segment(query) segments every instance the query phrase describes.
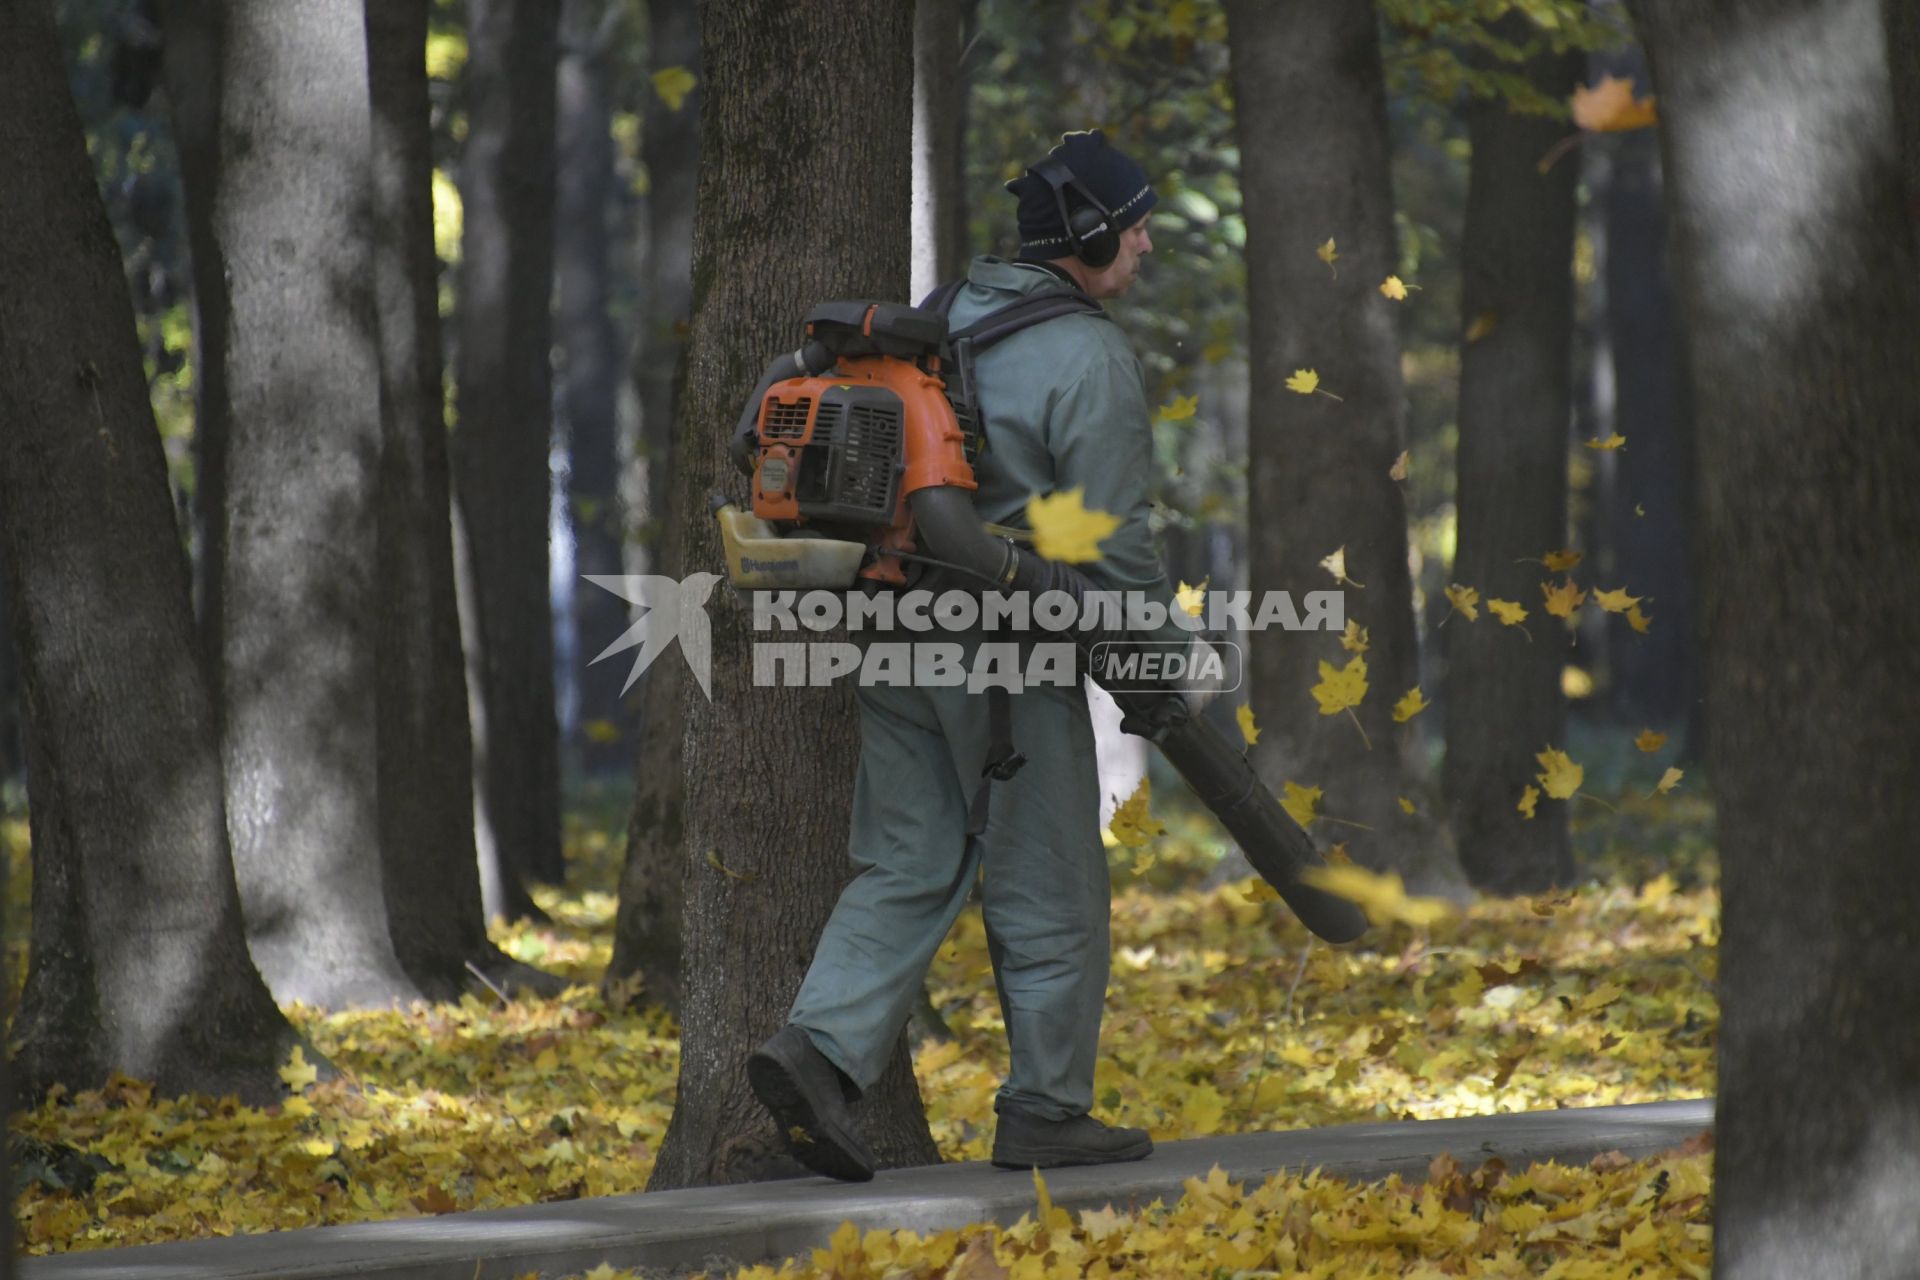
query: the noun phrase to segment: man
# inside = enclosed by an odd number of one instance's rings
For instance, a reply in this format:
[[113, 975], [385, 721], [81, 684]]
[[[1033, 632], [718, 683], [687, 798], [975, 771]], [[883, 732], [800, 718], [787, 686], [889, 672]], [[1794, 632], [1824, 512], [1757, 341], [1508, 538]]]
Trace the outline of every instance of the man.
[[[968, 836], [968, 806], [992, 746], [986, 696], [963, 688], [859, 687], [863, 749], [849, 837], [856, 873], [834, 909], [786, 1027], [748, 1061], [749, 1079], [802, 1163], [829, 1176], [864, 1181], [875, 1165], [845, 1105], [878, 1081], [933, 957], [979, 878], [986, 930], [1011, 1051], [1011, 1070], [996, 1099], [995, 1165], [1024, 1168], [1142, 1159], [1153, 1149], [1146, 1130], [1106, 1126], [1089, 1114], [1109, 963], [1109, 879], [1102, 839], [1093, 734], [1084, 691], [1078, 687], [1031, 687], [1011, 698], [1012, 739], [1026, 760], [1011, 777], [992, 782], [984, 831]], [[1104, 590], [1144, 592], [1164, 605], [1173, 600], [1148, 527], [1153, 441], [1139, 363], [1118, 326], [1098, 310], [1055, 318], [1019, 332], [981, 353], [974, 370], [989, 441], [977, 464], [974, 508], [984, 521], [1021, 525], [1031, 496], [1081, 489], [1085, 505], [1123, 518], [1095, 563], [1078, 566]], [[1141, 168], [1095, 132], [1071, 135], [1007, 189], [1018, 198], [1019, 253], [1015, 261], [978, 257], [951, 305], [953, 331], [1033, 293], [1076, 288], [1097, 301], [1126, 293], [1153, 247], [1147, 223], [1156, 198]], [[1187, 641], [1192, 636], [1169, 625], [1162, 637]]]

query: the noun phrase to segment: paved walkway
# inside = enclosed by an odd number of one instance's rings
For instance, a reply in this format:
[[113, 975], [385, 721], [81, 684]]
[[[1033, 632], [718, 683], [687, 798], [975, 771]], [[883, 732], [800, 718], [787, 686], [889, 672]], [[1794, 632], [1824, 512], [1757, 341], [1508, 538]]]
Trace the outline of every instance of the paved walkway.
[[[868, 1184], [844, 1184], [818, 1178], [534, 1205], [525, 1207], [23, 1259], [17, 1273], [26, 1280], [322, 1280], [337, 1277], [385, 1277], [410, 1280], [509, 1280], [532, 1271], [551, 1278], [584, 1272], [605, 1261], [620, 1269], [697, 1267], [718, 1256], [744, 1263], [788, 1257], [824, 1245], [838, 1224], [849, 1218], [864, 1228], [904, 1227], [925, 1233], [987, 1220], [1011, 1223], [1035, 1207], [1031, 1177], [978, 1162], [883, 1172]], [[1675, 1146], [1712, 1125], [1712, 1100], [1701, 1100], [1432, 1121], [1371, 1124], [1169, 1142], [1140, 1163], [1051, 1171], [1045, 1176], [1055, 1203], [1075, 1210], [1177, 1200], [1188, 1177], [1202, 1177], [1217, 1164], [1235, 1181], [1255, 1185], [1277, 1172], [1315, 1169], [1356, 1180], [1423, 1176], [1433, 1156], [1445, 1150], [1469, 1168], [1496, 1154], [1513, 1167], [1548, 1160], [1581, 1164], [1610, 1149], [1640, 1158]]]

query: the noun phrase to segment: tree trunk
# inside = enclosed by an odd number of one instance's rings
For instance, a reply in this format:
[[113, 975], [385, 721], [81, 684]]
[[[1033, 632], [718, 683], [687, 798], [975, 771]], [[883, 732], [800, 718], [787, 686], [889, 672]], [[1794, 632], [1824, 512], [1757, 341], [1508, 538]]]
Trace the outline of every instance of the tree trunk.
[[908, 297], [916, 302], [940, 283], [959, 277], [968, 259], [964, 152], [966, 85], [961, 66], [964, 18], [960, 0], [917, 0], [915, 7], [915, 64], [913, 114], [912, 276]]
[[498, 851], [505, 914], [523, 915], [533, 906], [524, 889], [528, 878], [556, 882], [565, 874], [560, 847], [560, 792], [548, 547], [551, 429], [550, 308], [553, 279], [555, 71], [559, 6], [548, 0], [469, 0], [468, 129], [460, 176], [464, 223], [458, 294], [458, 428], [453, 437], [456, 484], [471, 552], [487, 730], [485, 805]]
[[[1250, 587], [1257, 602], [1265, 591], [1307, 592], [1335, 586], [1320, 560], [1343, 547], [1347, 574], [1345, 617], [1369, 630], [1368, 695], [1352, 717], [1322, 715], [1310, 693], [1323, 660], [1343, 667], [1351, 658], [1333, 634], [1273, 632], [1250, 637], [1252, 700], [1262, 735], [1254, 756], [1270, 785], [1286, 780], [1324, 788], [1324, 812], [1366, 826], [1340, 828], [1357, 861], [1401, 871], [1428, 888], [1457, 875], [1444, 828], [1429, 816], [1418, 720], [1396, 725], [1390, 708], [1420, 681], [1403, 495], [1388, 474], [1403, 447], [1404, 402], [1393, 306], [1376, 288], [1397, 267], [1383, 78], [1374, 6], [1349, 0], [1306, 0], [1286, 5], [1230, 0], [1227, 6], [1246, 220], [1251, 378], [1258, 397], [1249, 433]], [[1328, 395], [1294, 393], [1283, 384], [1298, 369], [1314, 369]], [[1335, 240], [1338, 273], [1315, 255], [1318, 244]], [[1414, 800], [1416, 813], [1403, 813], [1400, 797]]]
[[32, 931], [26, 984], [11, 1032], [13, 1086], [30, 1099], [57, 1082], [75, 1090], [98, 1087], [115, 1071], [154, 1081], [164, 1094], [233, 1092], [258, 1105], [282, 1095], [276, 1068], [297, 1039], [249, 959], [227, 838], [220, 756], [204, 676], [197, 660], [188, 581], [119, 255], [95, 186], [48, 6], [38, 0], [0, 2], [0, 149], [13, 160], [8, 182], [0, 187], [0, 415], [9, 437], [0, 454], [0, 553], [23, 676], [31, 755]]
[[619, 500], [616, 448], [616, 407], [622, 360], [620, 338], [610, 310], [608, 209], [613, 188], [614, 160], [608, 80], [608, 47], [617, 10], [604, 0], [564, 0], [557, 86], [558, 164], [555, 265], [558, 288], [556, 345], [563, 357], [561, 405], [568, 448], [568, 509], [574, 535], [573, 624], [575, 635], [572, 669], [578, 707], [576, 741], [580, 766], [591, 774], [632, 768], [636, 717], [620, 694], [625, 675], [618, 661], [591, 662], [628, 628], [626, 605], [618, 596], [583, 582], [584, 576], [622, 574], [624, 517]]
[[1920, 877], [1912, 853], [1920, 819], [1920, 745], [1912, 705], [1920, 680], [1920, 594], [1889, 586], [1888, 571], [1920, 550], [1920, 371], [1912, 337], [1920, 327], [1920, 259], [1903, 176], [1896, 108], [1913, 109], [1920, 85], [1891, 71], [1881, 5], [1871, 0], [1670, 0], [1632, 5], [1654, 67], [1680, 294], [1690, 330], [1704, 524], [1709, 743], [1723, 871], [1714, 1274], [1719, 1278], [1910, 1275], [1920, 1246], [1911, 1188], [1920, 1183], [1920, 941]]
[[500, 985], [532, 976], [492, 945], [487, 936], [475, 849], [471, 742], [454, 575], [431, 187], [432, 149], [425, 53], [430, 0], [367, 0], [365, 6], [372, 108], [374, 197], [373, 243], [380, 340], [383, 437], [379, 500], [378, 734], [380, 841], [390, 935], [397, 955], [416, 985], [438, 999], [475, 987], [468, 965]]
[[[1889, 0], [1885, 7], [1891, 73], [1896, 84], [1911, 85], [1920, 78], [1920, 6]], [[1916, 224], [1920, 224], [1920, 94], [1907, 92], [1896, 95], [1895, 109], [1898, 120], [1902, 167], [1906, 180], [1909, 212]]]
[[235, 860], [255, 959], [277, 998], [328, 1007], [380, 1005], [419, 996], [393, 952], [382, 885], [376, 712], [377, 524], [381, 445], [380, 352], [372, 287], [370, 128], [366, 33], [359, 0], [332, 0], [293, 11], [233, 3], [221, 9], [221, 163], [212, 204], [231, 324], [224, 355], [230, 408], [223, 655], [226, 768]]
[[[719, 572], [723, 562], [704, 496], [716, 486], [741, 489], [725, 454], [729, 428], [770, 353], [789, 348], [813, 299], [900, 297], [907, 286], [912, 54], [911, 12], [890, 0], [846, 0], [769, 9], [740, 0], [713, 0], [702, 7], [704, 65], [708, 73], [695, 249], [693, 351], [675, 480], [688, 570]], [[725, 589], [712, 593], [712, 700], [685, 678], [686, 1011], [676, 1109], [649, 1186], [656, 1188], [743, 1181], [798, 1172], [767, 1116], [747, 1088], [742, 1064], [752, 1048], [781, 1025], [850, 866], [844, 852], [858, 737], [847, 689], [754, 688], [746, 609]], [[936, 1161], [903, 1038], [887, 1075], [857, 1108], [864, 1131], [886, 1166]]]
[[[1537, 162], [1565, 134], [1566, 124], [1546, 117], [1518, 115], [1499, 99], [1474, 101], [1466, 110], [1472, 150], [1461, 252], [1462, 328], [1457, 485], [1458, 539], [1452, 577], [1483, 596], [1521, 602], [1530, 613], [1523, 632], [1483, 612], [1476, 622], [1452, 616], [1447, 627], [1445, 792], [1461, 864], [1476, 887], [1501, 894], [1532, 893], [1572, 881], [1573, 867], [1564, 802], [1542, 801], [1530, 820], [1516, 806], [1538, 769], [1534, 755], [1548, 746], [1564, 748], [1566, 709], [1560, 678], [1570, 650], [1568, 629], [1541, 607], [1542, 555], [1565, 544], [1573, 307], [1571, 264], [1577, 166], [1563, 161], [1542, 175]], [[1518, 69], [1543, 96], [1563, 102], [1574, 89], [1582, 58], [1574, 51], [1539, 54]], [[1495, 35], [1518, 44], [1540, 35], [1529, 19], [1516, 12], [1494, 25]]]

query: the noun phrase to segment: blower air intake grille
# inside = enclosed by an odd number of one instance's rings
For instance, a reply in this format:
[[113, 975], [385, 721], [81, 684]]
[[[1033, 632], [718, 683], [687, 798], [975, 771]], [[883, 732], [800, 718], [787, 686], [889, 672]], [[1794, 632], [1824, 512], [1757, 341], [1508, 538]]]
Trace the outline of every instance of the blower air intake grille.
[[821, 392], [812, 432], [804, 448], [795, 496], [800, 513], [809, 520], [886, 526], [894, 519], [902, 464], [904, 405], [895, 393], [879, 386], [841, 385]]
[[803, 397], [791, 402], [774, 401], [767, 407], [763, 435], [765, 439], [799, 441], [805, 439], [812, 402], [810, 398]]

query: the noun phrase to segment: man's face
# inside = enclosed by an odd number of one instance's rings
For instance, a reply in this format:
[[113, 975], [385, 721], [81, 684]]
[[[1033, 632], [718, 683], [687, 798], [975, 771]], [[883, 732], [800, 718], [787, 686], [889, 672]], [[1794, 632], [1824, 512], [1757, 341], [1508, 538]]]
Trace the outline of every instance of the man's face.
[[1095, 299], [1118, 298], [1130, 288], [1138, 276], [1142, 257], [1153, 249], [1148, 226], [1151, 218], [1150, 214], [1121, 233], [1119, 249], [1114, 261], [1098, 271], [1087, 270], [1084, 288]]

